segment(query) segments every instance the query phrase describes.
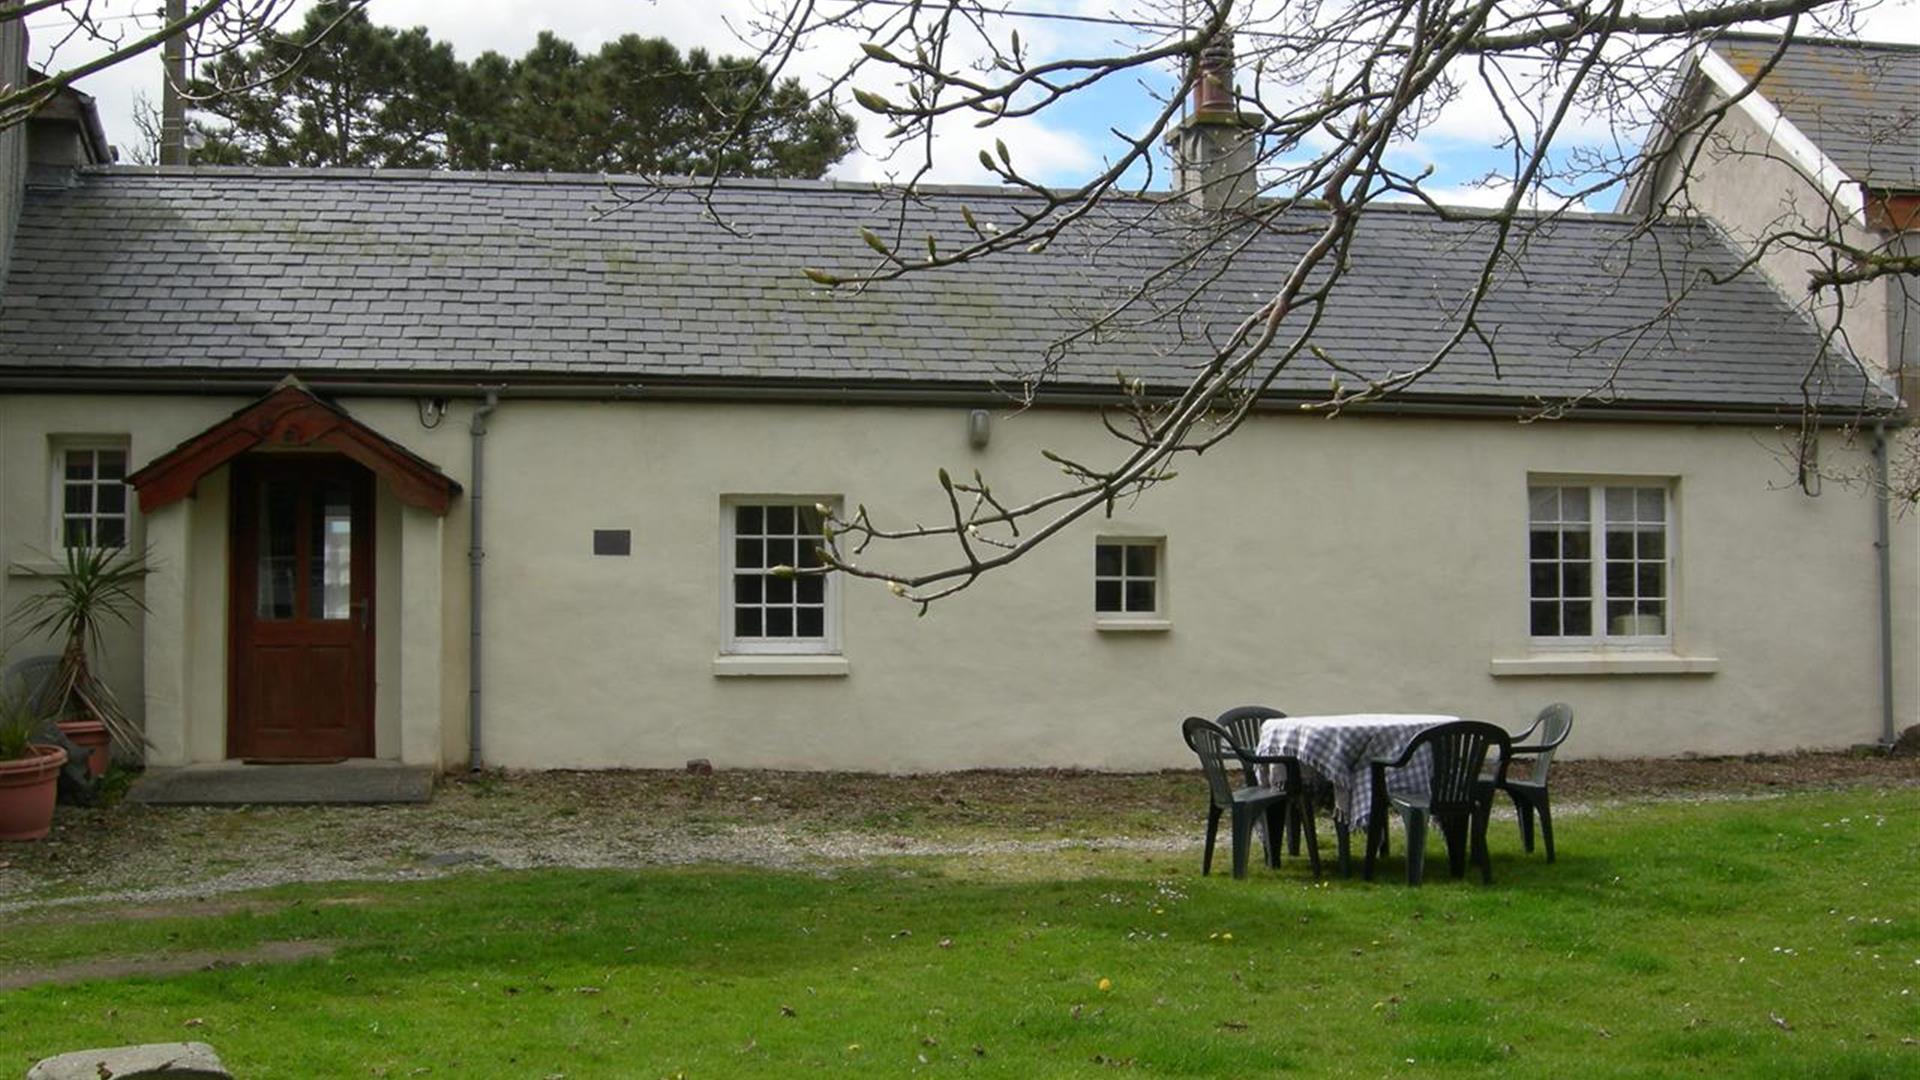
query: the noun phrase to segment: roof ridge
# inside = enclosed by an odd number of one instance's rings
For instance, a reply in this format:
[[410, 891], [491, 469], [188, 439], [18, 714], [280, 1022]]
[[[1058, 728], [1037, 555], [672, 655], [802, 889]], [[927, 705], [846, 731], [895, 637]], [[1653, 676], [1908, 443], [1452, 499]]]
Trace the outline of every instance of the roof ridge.
[[[1879, 50], [1920, 54], [1920, 43], [1870, 41], [1859, 39], [1814, 37], [1795, 35], [1791, 40], [1790, 47], [1807, 46], [1831, 48], [1870, 50]], [[1784, 40], [1784, 35], [1744, 31], [1735, 32], [1730, 31], [1717, 34], [1711, 41], [1715, 44], [1727, 41], [1778, 44]]]
[[[78, 171], [84, 176], [108, 179], [185, 179], [294, 181], [303, 180], [372, 181], [385, 183], [526, 184], [570, 188], [633, 188], [677, 194], [695, 194], [708, 184], [706, 179], [582, 173], [235, 165], [164, 166], [111, 164], [84, 167]], [[714, 185], [722, 191], [782, 191], [800, 194], [861, 194], [898, 196], [904, 188], [881, 181], [825, 179], [722, 177]], [[915, 196], [929, 198], [968, 197], [1034, 201], [1043, 195], [1030, 189], [994, 185], [934, 183], [916, 185]], [[1619, 211], [1521, 208], [1516, 212], [1524, 219], [1581, 223], [1641, 223], [1640, 216]], [[1367, 212], [1426, 217], [1442, 222], [1423, 201], [1370, 202]], [[1452, 220], [1493, 220], [1499, 209], [1468, 204], [1444, 206]], [[1172, 191], [1156, 190], [1108, 195], [1127, 203], [1150, 202], [1171, 198]], [[1300, 200], [1296, 205], [1305, 210], [1325, 205], [1319, 200]], [[1661, 220], [1656, 226], [1697, 224], [1688, 220]]]

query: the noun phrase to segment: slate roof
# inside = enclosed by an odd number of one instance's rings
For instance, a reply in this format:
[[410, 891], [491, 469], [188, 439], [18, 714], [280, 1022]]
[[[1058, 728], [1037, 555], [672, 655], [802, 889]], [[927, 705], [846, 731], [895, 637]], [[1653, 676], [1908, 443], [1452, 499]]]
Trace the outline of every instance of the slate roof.
[[[715, 227], [692, 197], [655, 198], [615, 211], [603, 178], [298, 170], [114, 168], [82, 172], [70, 189], [30, 191], [0, 309], [0, 371], [317, 377], [624, 382], [921, 389], [1002, 383], [1180, 248], [1181, 238], [1103, 224], [1048, 249], [855, 291], [822, 289], [799, 273], [808, 265], [854, 274], [876, 263], [856, 228], [886, 229], [900, 204], [867, 186], [816, 182], [732, 181], [715, 203], [738, 233]], [[1637, 239], [1626, 218], [1564, 217], [1529, 236], [1483, 312], [1500, 361], [1472, 342], [1405, 396], [1435, 400], [1561, 400], [1602, 388], [1601, 399], [1647, 406], [1798, 410], [1817, 340], [1807, 324], [1752, 272], [1717, 287], [1701, 284], [1702, 273], [1732, 274], [1737, 260], [1705, 224], [1668, 223]], [[1351, 253], [1352, 272], [1314, 338], [1333, 360], [1370, 371], [1407, 370], [1445, 339], [1491, 239], [1486, 221], [1443, 224], [1420, 212], [1391, 210], [1370, 216]], [[1231, 265], [1200, 268], [1215, 279], [1186, 317], [1104, 332], [1060, 357], [1057, 386], [1113, 389], [1116, 371], [1158, 386], [1181, 384], [1206, 348], [1271, 289], [1309, 236], [1276, 231], [1253, 241]], [[910, 213], [910, 237], [936, 232], [945, 251], [963, 241], [963, 204], [982, 222], [1009, 221], [1019, 195], [985, 188], [932, 192]], [[1824, 370], [1812, 391], [1822, 402], [1854, 406], [1873, 393], [1850, 363]], [[1276, 384], [1281, 394], [1324, 394], [1331, 369], [1305, 355]], [[1677, 289], [1699, 286], [1662, 319]]]
[[[1797, 39], [1762, 80], [1759, 91], [1854, 181], [1876, 188], [1920, 191], [1920, 46]], [[1711, 47], [1748, 81], [1754, 79], [1778, 49], [1779, 38], [1761, 35], [1732, 35], [1716, 40]]]

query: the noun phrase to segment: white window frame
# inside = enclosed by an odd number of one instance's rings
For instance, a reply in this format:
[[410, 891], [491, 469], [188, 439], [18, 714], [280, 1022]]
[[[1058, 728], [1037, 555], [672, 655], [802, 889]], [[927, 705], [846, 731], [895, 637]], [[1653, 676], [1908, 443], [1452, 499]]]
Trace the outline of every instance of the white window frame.
[[[1105, 534], [1096, 536], [1092, 553], [1094, 560], [1092, 607], [1096, 628], [1126, 630], [1133, 629], [1162, 630], [1169, 627], [1167, 540], [1163, 534]], [[1149, 611], [1104, 611], [1099, 608], [1098, 585], [1104, 581], [1121, 581], [1123, 607], [1125, 602], [1125, 583], [1131, 580], [1152, 580], [1154, 588], [1154, 608]], [[1154, 569], [1151, 577], [1131, 575], [1125, 568], [1125, 547], [1145, 547], [1154, 550]], [[1122, 547], [1122, 573], [1117, 576], [1100, 574], [1098, 568], [1098, 551], [1101, 546], [1117, 545]]]
[[738, 636], [735, 631], [736, 600], [735, 596], [736, 556], [736, 510], [749, 506], [789, 506], [811, 510], [823, 505], [834, 511], [839, 505], [839, 496], [804, 495], [730, 494], [721, 498], [720, 556], [721, 570], [720, 605], [721, 652], [723, 656], [802, 656], [839, 655], [842, 650], [841, 627], [841, 583], [839, 574], [831, 573], [820, 575], [823, 585], [823, 636], [817, 639], [801, 638], [755, 638]]
[[[1535, 651], [1562, 652], [1598, 648], [1671, 652], [1678, 615], [1677, 589], [1677, 483], [1672, 477], [1620, 476], [1535, 476], [1528, 477], [1526, 496], [1526, 577], [1523, 624]], [[1593, 633], [1582, 635], [1535, 635], [1532, 631], [1532, 571], [1535, 560], [1532, 551], [1532, 493], [1539, 488], [1584, 489], [1588, 494], [1588, 557]], [[1606, 542], [1607, 518], [1606, 493], [1609, 488], [1656, 489], [1662, 493], [1662, 572], [1664, 615], [1662, 634], [1616, 634], [1609, 631]]]
[[[49, 551], [57, 556], [66, 550], [66, 460], [68, 452], [116, 450], [125, 457], [122, 486], [125, 490], [123, 508], [120, 514], [123, 524], [123, 546], [132, 547], [135, 543], [135, 492], [124, 484], [124, 477], [133, 472], [129, 438], [123, 436], [88, 435], [84, 436], [55, 436], [49, 439], [48, 480], [48, 505]], [[97, 538], [100, 516], [96, 493], [95, 508], [89, 515]], [[95, 458], [95, 478], [88, 483], [97, 490], [100, 485]]]

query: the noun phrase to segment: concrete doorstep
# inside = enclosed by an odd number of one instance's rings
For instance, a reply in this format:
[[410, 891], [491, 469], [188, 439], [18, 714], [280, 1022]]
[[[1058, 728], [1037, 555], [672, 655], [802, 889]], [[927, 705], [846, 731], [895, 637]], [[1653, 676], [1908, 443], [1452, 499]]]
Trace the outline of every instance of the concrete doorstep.
[[422, 803], [431, 799], [436, 774], [431, 768], [375, 759], [350, 759], [334, 763], [257, 764], [234, 760], [177, 767], [150, 768], [130, 788], [126, 797], [130, 802], [154, 805], [328, 804]]

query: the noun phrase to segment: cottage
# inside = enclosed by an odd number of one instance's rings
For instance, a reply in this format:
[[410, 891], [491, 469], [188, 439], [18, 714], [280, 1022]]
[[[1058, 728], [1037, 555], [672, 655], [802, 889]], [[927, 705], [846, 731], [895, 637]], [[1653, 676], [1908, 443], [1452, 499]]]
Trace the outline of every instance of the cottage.
[[[1643, 232], [1626, 216], [1568, 216], [1533, 235], [1485, 309], [1503, 354], [1465, 351], [1391, 401], [1330, 419], [1298, 408], [1323, 394], [1329, 370], [1306, 361], [1280, 379], [1246, 428], [1170, 482], [1076, 527], [923, 618], [876, 586], [768, 572], [807, 559], [822, 503], [906, 522], [942, 513], [935, 471], [984, 472], [1005, 492], [1048, 491], [1059, 475], [1040, 449], [1097, 457], [1118, 373], [1157, 389], [1180, 384], [1190, 343], [1287, 263], [1302, 239], [1274, 233], [1251, 243], [1184, 318], [1135, 326], [1068, 349], [1030, 408], [1013, 408], [1005, 392], [1023, 366], [1181, 241], [1136, 231], [843, 296], [806, 279], [803, 265], [863, 265], [859, 226], [889, 221], [901, 203], [860, 184], [737, 181], [701, 199], [601, 177], [66, 165], [26, 171], [0, 306], [0, 551], [20, 566], [67, 542], [129, 541], [153, 552], [144, 623], [115, 641], [107, 665], [153, 741], [149, 764], [373, 757], [428, 769], [658, 767], [704, 757], [726, 766], [924, 770], [985, 766], [1157, 767], [1185, 761], [1176, 719], [1252, 700], [1296, 711], [1443, 711], [1519, 723], [1548, 699], [1579, 704], [1578, 755], [1721, 753], [1866, 743], [1914, 714], [1915, 528], [1893, 521], [1888, 576], [1875, 557], [1885, 516], [1869, 490], [1804, 486], [1779, 453], [1808, 414], [1825, 426], [1889, 417], [1896, 402], [1882, 373], [1847, 362], [1819, 365], [1820, 332], [1708, 222], [1679, 218]], [[1372, 215], [1317, 341], [1364, 370], [1405, 370], [1441, 341], [1490, 241], [1484, 223], [1403, 212]], [[910, 233], [958, 238], [963, 205], [980, 221], [1008, 217], [1018, 192], [933, 189], [911, 207]], [[1823, 468], [1859, 476], [1874, 469], [1873, 434], [1825, 441]], [[1882, 683], [1882, 638], [1902, 661]]]

